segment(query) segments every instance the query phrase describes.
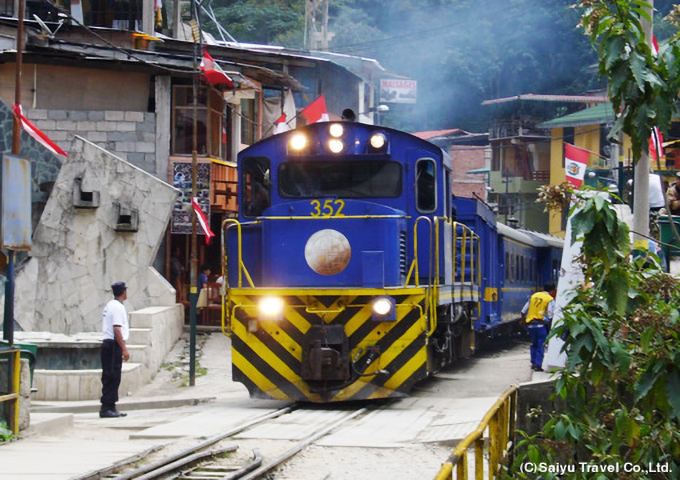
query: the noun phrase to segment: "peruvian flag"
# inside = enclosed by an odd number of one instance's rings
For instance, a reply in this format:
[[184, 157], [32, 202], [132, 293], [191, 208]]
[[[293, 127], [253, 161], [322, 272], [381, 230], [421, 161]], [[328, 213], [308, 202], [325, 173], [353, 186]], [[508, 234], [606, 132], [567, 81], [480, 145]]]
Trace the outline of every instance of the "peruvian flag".
[[582, 186], [585, 175], [585, 172], [588, 165], [589, 155], [588, 151], [574, 146], [570, 144], [565, 143], [565, 161], [566, 179], [576, 187], [578, 188]]
[[69, 156], [45, 134], [30, 122], [22, 113], [22, 109], [20, 105], [13, 105], [13, 111], [15, 115], [20, 120], [22, 127], [28, 134], [42, 145], [53, 153], [67, 157]]
[[206, 236], [206, 244], [209, 244], [212, 237], [216, 236], [211, 230], [208, 222], [206, 217], [198, 203], [198, 198], [194, 197], [192, 200], [192, 206], [197, 216], [197, 219], [202, 229]]
[[214, 86], [225, 85], [229, 87], [233, 87], [233, 81], [214, 60], [204, 48], [204, 53], [200, 65], [201, 70], [209, 83]]
[[286, 122], [287, 115], [284, 113], [273, 123], [275, 123], [275, 127], [274, 134], [284, 133], [285, 132], [289, 130], [288, 124]]
[[324, 95], [322, 95], [312, 102], [299, 113], [306, 118], [308, 124], [312, 124], [318, 122], [329, 121], [330, 119], [326, 107]]
[[661, 133], [657, 127], [652, 128], [652, 134], [649, 141], [649, 156], [651, 161], [655, 161], [659, 160], [664, 157], [663, 148], [663, 138]]

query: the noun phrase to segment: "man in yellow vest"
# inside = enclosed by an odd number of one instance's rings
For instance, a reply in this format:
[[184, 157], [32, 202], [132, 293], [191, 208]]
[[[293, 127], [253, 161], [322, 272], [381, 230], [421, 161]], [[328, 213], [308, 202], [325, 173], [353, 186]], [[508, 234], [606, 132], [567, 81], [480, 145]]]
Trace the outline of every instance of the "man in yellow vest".
[[548, 283], [544, 285], [544, 291], [533, 294], [524, 306], [521, 312], [522, 320], [527, 327], [532, 340], [532, 344], [530, 350], [532, 369], [535, 371], [543, 371], [542, 366], [544, 354], [545, 342], [554, 311], [554, 299], [556, 295], [556, 288], [554, 283]]

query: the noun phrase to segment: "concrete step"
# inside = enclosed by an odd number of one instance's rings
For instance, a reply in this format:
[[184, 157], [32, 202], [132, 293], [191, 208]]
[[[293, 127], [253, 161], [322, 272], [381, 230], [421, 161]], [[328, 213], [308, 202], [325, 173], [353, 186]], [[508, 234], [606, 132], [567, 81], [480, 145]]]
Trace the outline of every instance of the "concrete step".
[[150, 349], [149, 345], [137, 344], [128, 344], [127, 349], [130, 355], [129, 363], [137, 363], [147, 365], [149, 361]]
[[30, 435], [42, 435], [61, 434], [65, 430], [73, 427], [74, 421], [74, 417], [73, 413], [39, 413], [31, 411], [30, 420], [30, 426], [23, 434], [27, 436]]
[[[38, 390], [31, 395], [31, 399], [36, 401], [45, 400], [67, 401], [88, 400], [95, 400], [101, 397], [101, 383], [102, 369], [76, 370], [46, 370], [36, 369], [34, 373], [34, 386]], [[122, 397], [129, 392], [133, 392], [145, 383], [148, 377], [145, 372], [144, 364], [139, 363], [127, 362], [122, 365], [121, 387], [119, 391]]]
[[152, 341], [152, 333], [151, 328], [130, 328], [129, 333], [128, 343], [133, 344], [147, 345], [151, 345]]

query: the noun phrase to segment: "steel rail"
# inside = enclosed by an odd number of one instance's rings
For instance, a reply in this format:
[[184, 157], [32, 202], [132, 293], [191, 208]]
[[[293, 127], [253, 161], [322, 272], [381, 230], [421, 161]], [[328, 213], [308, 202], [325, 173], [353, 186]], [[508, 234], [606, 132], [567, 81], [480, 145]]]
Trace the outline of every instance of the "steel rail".
[[295, 410], [298, 407], [285, 407], [276, 411], [256, 418], [251, 421], [230, 430], [226, 432], [215, 435], [192, 447], [188, 448], [152, 463], [143, 466], [131, 471], [115, 477], [115, 480], [130, 480], [138, 478], [143, 475], [163, 467], [182, 458], [208, 447], [226, 438], [234, 435], [252, 426], [269, 419], [277, 417]]
[[239, 480], [253, 480], [275, 468], [283, 463], [320, 438], [324, 436], [340, 425], [368, 411], [367, 406], [344, 417], [307, 438], [298, 444], [254, 471], [240, 478]]
[[203, 459], [207, 457], [211, 457], [225, 453], [235, 452], [239, 447], [235, 445], [219, 449], [203, 452], [199, 452], [185, 457], [156, 469], [149, 472], [136, 478], [136, 480], [153, 480], [159, 478], [163, 475], [171, 472], [190, 463]]

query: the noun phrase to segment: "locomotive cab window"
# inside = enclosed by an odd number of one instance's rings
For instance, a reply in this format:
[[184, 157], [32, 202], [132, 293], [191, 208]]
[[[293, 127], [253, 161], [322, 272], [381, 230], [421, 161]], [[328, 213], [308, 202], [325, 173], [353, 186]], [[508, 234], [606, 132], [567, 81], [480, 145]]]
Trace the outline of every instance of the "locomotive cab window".
[[256, 217], [261, 215], [271, 204], [270, 162], [268, 158], [262, 157], [246, 157], [242, 163], [242, 173], [241, 184], [243, 189], [242, 194], [242, 211], [245, 217]]
[[416, 164], [416, 204], [418, 211], [425, 213], [433, 213], [436, 209], [436, 165], [434, 159], [419, 159]]
[[334, 196], [346, 198], [392, 198], [399, 197], [402, 192], [402, 169], [400, 164], [392, 161], [372, 160], [360, 161], [334, 161], [290, 162], [281, 164], [278, 170], [278, 186], [280, 195], [289, 198], [311, 198], [327, 196]]

